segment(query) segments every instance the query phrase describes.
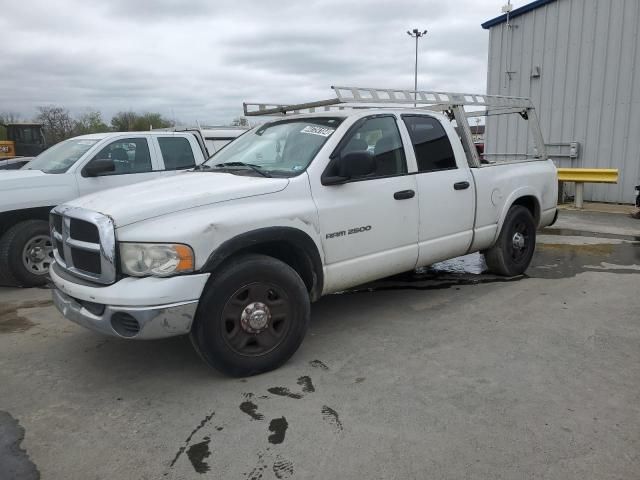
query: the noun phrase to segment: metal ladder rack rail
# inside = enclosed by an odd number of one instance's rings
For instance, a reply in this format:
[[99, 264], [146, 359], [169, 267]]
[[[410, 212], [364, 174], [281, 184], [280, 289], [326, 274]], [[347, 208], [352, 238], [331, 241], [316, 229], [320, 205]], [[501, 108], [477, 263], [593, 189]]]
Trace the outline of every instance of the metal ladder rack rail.
[[[297, 104], [251, 103], [244, 103], [244, 114], [248, 116], [283, 114], [315, 109], [325, 107], [334, 107], [340, 105], [347, 108], [358, 108], [357, 105], [370, 104], [359, 108], [374, 108], [391, 104], [400, 108], [412, 107], [416, 108], [435, 107], [441, 110], [447, 107], [462, 106], [495, 107], [505, 109], [532, 109], [533, 105], [530, 100], [526, 98], [464, 93], [425, 91], [353, 87], [343, 87], [333, 86], [332, 88], [336, 94], [336, 98]], [[324, 108], [325, 112], [331, 109]]]
[[[331, 111], [348, 109], [381, 108], [410, 108], [448, 112], [450, 119], [455, 119], [462, 132], [463, 145], [471, 166], [479, 167], [481, 163], [479, 155], [474, 146], [470, 127], [467, 118], [481, 116], [491, 116], [490, 112], [497, 114], [518, 113], [528, 121], [535, 145], [536, 158], [547, 160], [546, 151], [536, 112], [532, 102], [527, 98], [479, 94], [396, 89], [332, 86], [337, 98], [297, 104], [251, 103], [243, 103], [244, 116], [280, 115], [304, 113], [315, 113], [319, 111]], [[486, 107], [484, 111], [466, 111], [464, 107]]]
[[396, 89], [390, 89], [332, 86], [338, 99], [345, 103], [393, 103], [398, 104], [444, 106], [513, 107], [527, 109], [534, 107], [528, 98], [465, 93], [426, 91], [419, 91]]

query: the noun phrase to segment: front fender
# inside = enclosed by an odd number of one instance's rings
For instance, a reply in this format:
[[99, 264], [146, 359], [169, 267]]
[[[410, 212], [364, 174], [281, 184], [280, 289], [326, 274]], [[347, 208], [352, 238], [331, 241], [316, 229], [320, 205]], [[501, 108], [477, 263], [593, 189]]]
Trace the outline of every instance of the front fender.
[[14, 172], [3, 172], [0, 176], [0, 212], [7, 212], [60, 204], [77, 197], [78, 193], [77, 183], [73, 175], [63, 174], [43, 174], [39, 172], [27, 172], [31, 175], [20, 178], [15, 177], [14, 173], [23, 173], [19, 170]]

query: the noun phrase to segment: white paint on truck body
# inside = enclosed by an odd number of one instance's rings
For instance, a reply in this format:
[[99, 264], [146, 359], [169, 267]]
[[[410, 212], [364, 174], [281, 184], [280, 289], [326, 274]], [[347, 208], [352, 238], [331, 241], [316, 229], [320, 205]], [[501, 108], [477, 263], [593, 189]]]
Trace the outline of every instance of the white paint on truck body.
[[[69, 205], [98, 211], [112, 218], [116, 227], [116, 239], [120, 242], [184, 243], [194, 248], [196, 270], [201, 269], [222, 244], [248, 232], [271, 227], [289, 227], [302, 232], [312, 239], [322, 262], [324, 281], [321, 291], [325, 294], [493, 246], [510, 205], [523, 196], [533, 197], [539, 206], [538, 227], [551, 224], [556, 208], [557, 188], [556, 171], [551, 160], [494, 164], [470, 169], [460, 140], [447, 118], [437, 113], [418, 112], [440, 122], [451, 144], [456, 166], [447, 170], [419, 172], [409, 133], [402, 119], [403, 114], [417, 115], [415, 110], [384, 109], [336, 112], [286, 117], [291, 118], [345, 117], [316, 155], [306, 169], [289, 178], [266, 178], [250, 172], [243, 174], [211, 170], [183, 173], [169, 178], [109, 191], [73, 200]], [[337, 146], [355, 123], [375, 115], [392, 116], [397, 124], [408, 170], [404, 174], [353, 181], [337, 185], [324, 185], [321, 179]], [[136, 292], [148, 305], [159, 282], [180, 282], [182, 277], [178, 276], [151, 282], [145, 279], [125, 278], [130, 301], [135, 303]], [[79, 299], [102, 303], [109, 301], [101, 292], [103, 287], [74, 289]], [[72, 280], [56, 276], [53, 281], [60, 288], [68, 288]], [[395, 193], [412, 190], [416, 195], [400, 200], [395, 198]], [[453, 184], [469, 184], [457, 190]]]

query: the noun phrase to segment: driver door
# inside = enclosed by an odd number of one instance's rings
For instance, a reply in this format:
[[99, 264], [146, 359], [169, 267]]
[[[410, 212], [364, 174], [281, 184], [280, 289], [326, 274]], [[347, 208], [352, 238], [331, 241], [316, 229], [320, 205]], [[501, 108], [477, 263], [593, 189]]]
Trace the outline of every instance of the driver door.
[[[78, 174], [79, 195], [84, 195], [108, 188], [113, 188], [156, 178], [162, 175], [157, 164], [157, 156], [152, 154], [151, 146], [146, 136], [133, 136], [114, 140], [104, 147], [81, 168]], [[106, 172], [92, 177], [87, 174], [85, 167], [97, 159], [109, 159], [113, 161], [115, 169], [111, 172]]]
[[419, 210], [415, 175], [408, 175], [407, 162], [395, 115], [378, 115], [363, 119], [361, 125], [355, 128], [343, 145], [336, 159], [344, 158], [348, 153], [359, 152], [372, 156], [375, 164], [374, 171], [361, 177], [350, 178], [347, 182], [335, 185], [323, 185], [319, 179], [312, 183], [312, 195], [318, 209], [321, 239], [325, 257], [325, 293], [336, 291], [379, 278], [413, 269], [417, 263], [418, 253]]

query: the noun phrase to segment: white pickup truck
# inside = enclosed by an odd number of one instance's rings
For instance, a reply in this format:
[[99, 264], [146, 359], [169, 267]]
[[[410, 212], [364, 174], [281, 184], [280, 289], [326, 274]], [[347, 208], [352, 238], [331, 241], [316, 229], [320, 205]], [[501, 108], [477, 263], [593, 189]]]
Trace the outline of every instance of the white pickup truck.
[[[482, 251], [492, 271], [511, 277], [525, 272], [535, 249], [536, 229], [552, 224], [556, 216], [557, 185], [555, 164], [547, 160], [534, 109], [529, 100], [439, 93], [430, 101], [419, 92], [418, 109], [403, 106], [414, 102], [413, 92], [389, 91], [384, 100], [376, 89], [336, 89], [337, 98], [303, 105], [245, 108], [246, 114], [279, 113], [283, 116], [256, 127], [227, 146], [199, 168], [182, 175], [83, 197], [53, 209], [51, 217], [52, 235], [55, 239], [55, 262], [51, 270], [54, 302], [61, 313], [74, 322], [104, 334], [131, 339], [149, 339], [187, 334], [206, 363], [232, 376], [251, 375], [279, 367], [297, 350], [309, 325], [310, 303], [330, 293], [471, 252]], [[530, 121], [535, 149], [528, 160], [482, 164], [474, 147], [464, 109], [465, 105], [486, 106], [488, 111], [509, 109]], [[320, 113], [295, 114], [305, 107], [330, 109]], [[451, 120], [457, 120], [462, 142]]]
[[231, 128], [211, 130], [133, 132], [93, 134], [72, 138], [50, 148], [34, 159], [22, 170], [0, 172], [0, 285], [16, 285], [33, 286], [45, 283], [50, 264], [53, 260], [53, 247], [49, 234], [49, 212], [54, 206], [80, 196], [106, 189], [173, 175], [182, 170], [192, 168], [203, 163], [211, 153], [241, 134], [244, 130]]

